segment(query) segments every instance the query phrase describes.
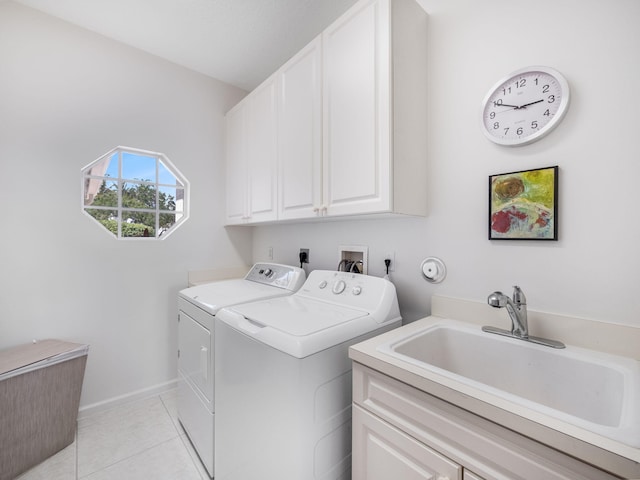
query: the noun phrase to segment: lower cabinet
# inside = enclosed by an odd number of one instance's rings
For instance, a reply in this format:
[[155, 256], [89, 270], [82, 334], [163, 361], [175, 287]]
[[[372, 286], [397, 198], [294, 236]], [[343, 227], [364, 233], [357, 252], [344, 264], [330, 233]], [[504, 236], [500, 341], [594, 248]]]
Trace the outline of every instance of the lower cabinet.
[[620, 478], [487, 420], [354, 361], [353, 372], [353, 427], [352, 480], [386, 480], [390, 479], [419, 480], [611, 480]]
[[457, 480], [461, 477], [462, 467], [430, 448], [414, 439], [356, 405], [353, 409], [353, 473], [352, 480], [386, 480], [396, 478], [406, 480]]

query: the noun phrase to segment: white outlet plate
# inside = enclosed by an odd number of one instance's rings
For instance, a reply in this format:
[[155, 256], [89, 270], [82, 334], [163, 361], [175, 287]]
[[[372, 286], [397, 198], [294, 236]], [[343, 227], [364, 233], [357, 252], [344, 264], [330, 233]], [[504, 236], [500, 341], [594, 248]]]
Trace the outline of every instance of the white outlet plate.
[[384, 255], [382, 264], [385, 272], [386, 274], [386, 265], [384, 264], [384, 260], [386, 259], [390, 259], [391, 263], [389, 267], [389, 272], [394, 272], [395, 270], [395, 251], [387, 251]]

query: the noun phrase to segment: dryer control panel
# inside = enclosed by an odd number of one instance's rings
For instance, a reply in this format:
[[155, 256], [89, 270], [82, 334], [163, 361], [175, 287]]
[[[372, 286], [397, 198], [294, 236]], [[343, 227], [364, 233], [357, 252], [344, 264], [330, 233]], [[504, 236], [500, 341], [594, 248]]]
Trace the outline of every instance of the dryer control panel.
[[272, 263], [256, 263], [244, 278], [246, 280], [281, 288], [293, 291], [297, 291], [303, 284], [306, 278], [305, 272], [300, 268], [292, 266]]

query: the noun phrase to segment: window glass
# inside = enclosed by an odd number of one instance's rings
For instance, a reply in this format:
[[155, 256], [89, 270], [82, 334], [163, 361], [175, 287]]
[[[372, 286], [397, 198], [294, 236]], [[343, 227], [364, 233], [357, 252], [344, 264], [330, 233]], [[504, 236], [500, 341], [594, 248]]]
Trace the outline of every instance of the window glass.
[[83, 169], [83, 210], [104, 228], [117, 238], [164, 238], [179, 225], [187, 219], [188, 182], [163, 154], [122, 147], [119, 147], [104, 155]]

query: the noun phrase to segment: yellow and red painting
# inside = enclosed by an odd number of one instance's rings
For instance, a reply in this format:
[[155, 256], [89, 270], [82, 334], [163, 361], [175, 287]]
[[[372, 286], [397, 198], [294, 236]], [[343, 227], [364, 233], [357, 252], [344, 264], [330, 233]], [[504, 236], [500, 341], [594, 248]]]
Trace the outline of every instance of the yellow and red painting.
[[532, 240], [557, 240], [557, 210], [558, 166], [530, 170], [489, 176], [489, 239]]

